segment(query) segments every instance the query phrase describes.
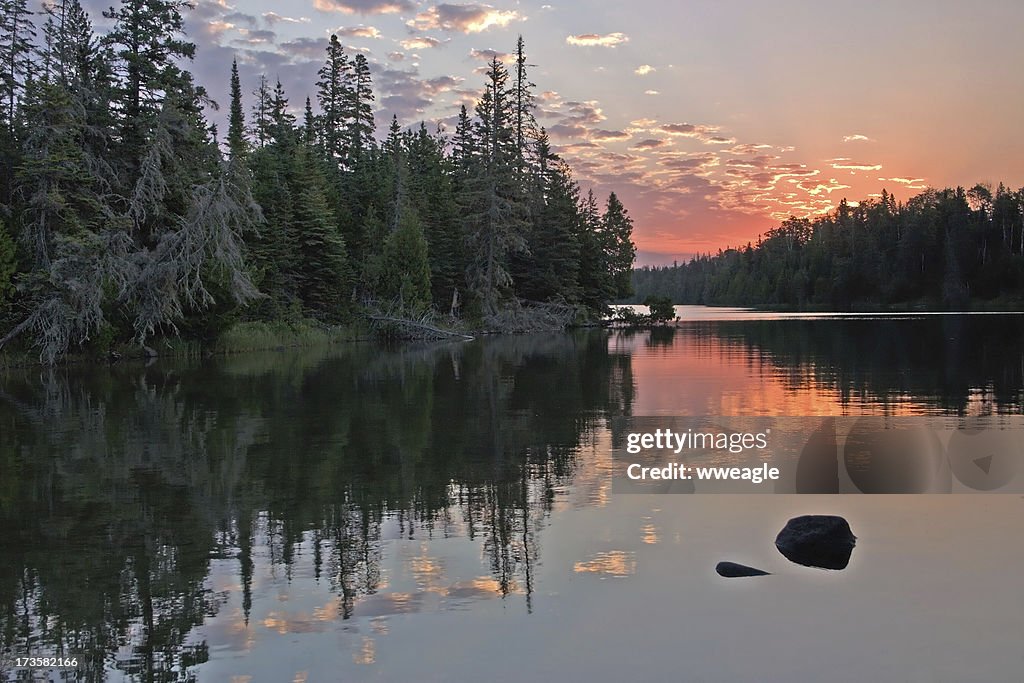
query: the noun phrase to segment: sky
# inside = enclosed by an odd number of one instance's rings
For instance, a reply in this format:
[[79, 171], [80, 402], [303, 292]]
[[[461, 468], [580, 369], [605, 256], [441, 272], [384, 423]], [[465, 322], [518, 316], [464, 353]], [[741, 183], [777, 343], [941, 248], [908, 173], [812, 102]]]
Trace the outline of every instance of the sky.
[[[537, 117], [585, 190], [592, 188], [601, 200], [615, 190], [633, 217], [639, 265], [660, 265], [752, 241], [790, 215], [807, 216], [829, 211], [844, 197], [854, 202], [888, 191], [903, 200], [927, 188], [1004, 182], [1015, 189], [1024, 185], [1024, 84], [1020, 76], [1024, 63], [1024, 2], [984, 0], [973, 3], [920, 0], [898, 2], [708, 1], [587, 2], [571, 0], [439, 4], [412, 0], [198, 0], [186, 16], [186, 28], [198, 51], [191, 70], [223, 108], [210, 118], [223, 119], [231, 59], [237, 57], [248, 109], [260, 74], [282, 82], [297, 113], [308, 95], [315, 100], [315, 80], [329, 36], [336, 32], [350, 55], [362, 51], [370, 62], [381, 134], [395, 113], [403, 126], [441, 124], [450, 132], [460, 104], [471, 108], [483, 85], [482, 67], [495, 54], [505, 59], [523, 35], [538, 103]], [[99, 11], [111, 1], [85, 1], [99, 31], [105, 27]]]

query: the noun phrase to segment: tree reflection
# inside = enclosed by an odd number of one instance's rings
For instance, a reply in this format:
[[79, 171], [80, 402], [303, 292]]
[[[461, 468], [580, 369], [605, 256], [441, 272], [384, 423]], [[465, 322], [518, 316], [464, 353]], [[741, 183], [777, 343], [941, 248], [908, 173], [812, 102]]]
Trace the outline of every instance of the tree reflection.
[[748, 358], [767, 361], [788, 375], [791, 388], [798, 390], [810, 384], [837, 389], [843, 405], [858, 395], [871, 396], [884, 407], [893, 407], [908, 396], [941, 412], [1020, 413], [1024, 406], [1024, 316], [951, 316], [929, 316], [910, 319], [749, 320], [691, 323], [680, 328], [683, 339], [676, 342], [702, 344], [710, 341], [740, 346]]
[[406, 538], [463, 533], [481, 543], [500, 594], [524, 592], [529, 606], [541, 532], [559, 486], [573, 475], [577, 450], [608, 417], [628, 411], [633, 391], [628, 356], [610, 353], [605, 332], [493, 339], [465, 344], [389, 350], [360, 345], [179, 364], [26, 372], [6, 377], [0, 395], [0, 523], [7, 532], [0, 536], [0, 615], [4, 653], [88, 653], [85, 680], [101, 680], [112, 667], [139, 681], [188, 681], [209, 652], [195, 629], [227, 599], [210, 588], [211, 559], [236, 559], [245, 621], [253, 607], [254, 550], [259, 547], [289, 574], [304, 562], [338, 594], [342, 618], [358, 615], [360, 600], [381, 587], [382, 525], [392, 521]]

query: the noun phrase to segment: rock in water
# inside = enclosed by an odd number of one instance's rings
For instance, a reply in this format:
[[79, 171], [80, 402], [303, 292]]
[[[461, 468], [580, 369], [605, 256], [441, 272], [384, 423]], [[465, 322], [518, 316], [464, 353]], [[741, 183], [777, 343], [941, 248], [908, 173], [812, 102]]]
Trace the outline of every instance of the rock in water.
[[729, 578], [759, 576], [769, 575], [769, 573], [761, 570], [744, 565], [726, 561], [716, 564], [716, 571], [720, 576]]
[[847, 521], [843, 517], [827, 515], [807, 515], [790, 519], [777, 537], [775, 543], [779, 551], [792, 562], [806, 566], [837, 570], [845, 569], [849, 562], [856, 540]]

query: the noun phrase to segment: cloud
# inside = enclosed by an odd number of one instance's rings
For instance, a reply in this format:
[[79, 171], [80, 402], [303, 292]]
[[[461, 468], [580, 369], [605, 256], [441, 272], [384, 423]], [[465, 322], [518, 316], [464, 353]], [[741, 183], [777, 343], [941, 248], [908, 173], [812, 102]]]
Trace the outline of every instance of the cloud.
[[413, 10], [415, 5], [407, 0], [314, 0], [313, 4], [314, 8], [322, 12], [338, 12], [348, 14], [390, 14]]
[[587, 134], [587, 129], [581, 125], [570, 123], [559, 123], [551, 126], [547, 129], [550, 135], [555, 138], [564, 138], [568, 139], [585, 138]]
[[843, 136], [843, 143], [856, 142], [871, 142], [875, 141], [865, 135], [859, 134], [854, 134], [850, 135]]
[[382, 106], [391, 114], [397, 114], [399, 121], [418, 120], [423, 112], [436, 102], [436, 98], [443, 93], [455, 90], [464, 79], [446, 75], [428, 79], [422, 79], [417, 69], [415, 67], [408, 69], [385, 69], [377, 74], [375, 79], [380, 91], [384, 95], [381, 99]]
[[589, 34], [571, 35], [566, 38], [566, 43], [575, 46], [586, 46], [609, 47], [613, 48], [618, 45], [630, 41], [627, 35], [619, 32], [602, 35], [596, 34]]
[[292, 18], [294, 17], [284, 16], [280, 15], [274, 12], [268, 12], [261, 15], [265, 23], [272, 26], [278, 23], [304, 24], [310, 22], [310, 19], [306, 17]]
[[245, 24], [250, 28], [255, 28], [257, 24], [257, 17], [238, 11], [226, 14], [222, 17], [223, 21], [236, 25]]
[[272, 44], [276, 39], [276, 32], [271, 30], [263, 29], [250, 30], [248, 29], [237, 29], [243, 37], [239, 39], [231, 40], [232, 44], [244, 46], [250, 46], [264, 44]]
[[854, 162], [845, 157], [842, 157], [828, 160], [833, 168], [839, 170], [864, 171], [881, 170], [882, 164], [870, 164]]
[[423, 91], [432, 96], [435, 96], [441, 93], [453, 90], [464, 81], [462, 78], [445, 75], [422, 81]]
[[644, 64], [635, 69], [634, 73], [640, 76], [645, 76], [652, 73], [656, 71], [656, 69], [650, 65]]
[[709, 133], [718, 131], [717, 127], [699, 125], [695, 124], [684, 123], [682, 124], [664, 124], [659, 129], [660, 131], [670, 135], [677, 136], [696, 138]]
[[439, 40], [428, 36], [419, 36], [400, 41], [401, 46], [406, 50], [427, 49], [437, 47], [443, 43]]
[[759, 144], [745, 143], [736, 145], [725, 151], [731, 154], [743, 155], [756, 154], [757, 152], [772, 148], [772, 146], [767, 144]]
[[516, 56], [512, 54], [491, 49], [471, 49], [469, 54], [471, 58], [487, 62], [491, 62], [494, 58], [506, 65], [516, 62]]
[[886, 181], [893, 182], [906, 185], [914, 185], [918, 184], [923, 183], [925, 179], [921, 178], [909, 178], [897, 177], [885, 178], [879, 177], [878, 180], [883, 182]]
[[318, 59], [322, 57], [327, 46], [327, 41], [317, 38], [302, 37], [292, 40], [280, 43], [279, 48], [285, 53], [293, 57], [297, 57], [312, 60]]
[[631, 147], [631, 149], [638, 150], [655, 150], [664, 148], [670, 145], [670, 143], [664, 140], [649, 138], [640, 141]]
[[440, 4], [421, 12], [405, 23], [409, 28], [420, 31], [437, 30], [465, 33], [479, 33], [494, 27], [503, 27], [522, 18], [516, 10], [499, 10], [487, 4], [470, 4]]
[[836, 191], [846, 189], [850, 189], [851, 186], [839, 183], [836, 179], [830, 178], [827, 183], [809, 181], [807, 180], [792, 180], [796, 187], [809, 194], [816, 197], [824, 194], [828, 195]]
[[684, 157], [671, 157], [661, 159], [658, 163], [666, 168], [686, 173], [706, 173], [707, 170], [720, 164], [720, 159], [716, 154], [708, 152], [695, 154]]
[[879, 177], [878, 180], [884, 182], [893, 182], [902, 185], [909, 190], [922, 190], [928, 188], [924, 178], [913, 178], [897, 177], [885, 178]]
[[645, 90], [644, 93], [645, 95], [654, 96], [660, 95], [660, 91], [654, 90]]
[[380, 37], [381, 33], [377, 28], [370, 26], [360, 26], [356, 27], [341, 27], [332, 32], [340, 37], [367, 38], [371, 38], [375, 39]]
[[628, 132], [624, 131], [618, 131], [599, 129], [591, 132], [590, 139], [596, 142], [603, 142], [623, 140], [629, 139], [632, 135]]

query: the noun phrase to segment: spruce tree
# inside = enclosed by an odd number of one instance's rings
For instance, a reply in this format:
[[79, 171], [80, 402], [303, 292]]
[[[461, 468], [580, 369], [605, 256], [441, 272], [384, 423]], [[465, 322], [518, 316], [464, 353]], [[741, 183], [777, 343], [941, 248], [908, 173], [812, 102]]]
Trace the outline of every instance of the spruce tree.
[[348, 93], [349, 101], [346, 107], [349, 128], [348, 145], [348, 153], [351, 158], [350, 164], [362, 156], [363, 152], [372, 145], [375, 128], [373, 113], [374, 95], [372, 89], [372, 80], [367, 59], [363, 54], [357, 54], [352, 62], [351, 83]]
[[137, 179], [150, 136], [164, 102], [177, 96], [178, 106], [184, 110], [190, 108], [182, 97], [203, 97], [205, 92], [192, 86], [191, 76], [179, 66], [194, 57], [196, 46], [184, 38], [183, 11], [192, 7], [187, 0], [121, 0], [120, 6], [104, 12], [103, 16], [115, 23], [102, 41], [115, 53], [117, 85], [115, 106], [119, 114], [124, 154], [132, 181]]
[[0, 120], [5, 124], [9, 134], [13, 134], [17, 117], [17, 108], [20, 96], [23, 92], [32, 67], [35, 31], [31, 18], [34, 14], [28, 8], [27, 0], [0, 0]]
[[608, 198], [604, 215], [602, 219], [602, 228], [606, 238], [606, 258], [613, 285], [613, 298], [625, 298], [632, 294], [631, 274], [636, 252], [636, 248], [632, 241], [633, 222], [625, 208], [613, 191]]
[[261, 75], [259, 85], [253, 92], [255, 100], [252, 112], [251, 136], [255, 142], [256, 147], [262, 147], [270, 143], [271, 137], [271, 128], [272, 94], [266, 75]]
[[230, 78], [230, 95], [229, 124], [227, 140], [229, 158], [234, 162], [240, 162], [246, 155], [248, 151], [248, 144], [245, 133], [245, 125], [241, 94], [241, 88], [237, 64], [237, 60], [233, 60]]
[[350, 267], [345, 243], [337, 227], [336, 218], [329, 204], [327, 184], [306, 148], [300, 145], [295, 148], [293, 186], [295, 201], [292, 207], [293, 217], [291, 229], [296, 259], [294, 279], [298, 294], [306, 310], [313, 315], [336, 319], [343, 314], [350, 284]]
[[326, 51], [327, 56], [324, 64], [318, 72], [318, 98], [321, 111], [321, 132], [323, 144], [328, 157], [339, 163], [346, 157], [346, 137], [345, 132], [349, 115], [348, 107], [352, 99], [352, 67], [337, 36], [332, 33]]
[[404, 312], [412, 314], [422, 313], [429, 308], [431, 301], [430, 269], [427, 243], [415, 210], [409, 206], [404, 206], [399, 209], [400, 216], [397, 230], [392, 231], [385, 240], [383, 251], [383, 296], [387, 301], [397, 302], [398, 308]]
[[512, 97], [514, 104], [515, 134], [515, 152], [517, 173], [524, 174], [527, 164], [527, 157], [530, 150], [530, 140], [536, 133], [536, 123], [533, 112], [536, 106], [532, 90], [536, 85], [529, 81], [527, 73], [527, 65], [524, 38], [520, 35], [517, 41], [515, 71], [515, 79], [512, 91]]
[[616, 287], [610, 268], [609, 257], [612, 250], [605, 231], [597, 200], [592, 190], [589, 190], [586, 197], [580, 203], [577, 241], [580, 247], [579, 281], [581, 289], [581, 301], [589, 310], [602, 310], [609, 301], [615, 298]]
[[466, 216], [470, 256], [467, 275], [471, 294], [475, 297], [483, 316], [495, 315], [510, 292], [512, 278], [508, 270], [510, 254], [526, 249], [523, 233], [527, 213], [515, 176], [513, 109], [507, 86], [508, 75], [502, 63], [495, 56], [488, 67], [486, 89], [476, 107], [475, 146], [480, 156], [459, 197]]

